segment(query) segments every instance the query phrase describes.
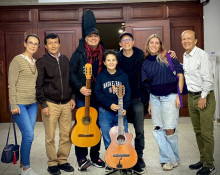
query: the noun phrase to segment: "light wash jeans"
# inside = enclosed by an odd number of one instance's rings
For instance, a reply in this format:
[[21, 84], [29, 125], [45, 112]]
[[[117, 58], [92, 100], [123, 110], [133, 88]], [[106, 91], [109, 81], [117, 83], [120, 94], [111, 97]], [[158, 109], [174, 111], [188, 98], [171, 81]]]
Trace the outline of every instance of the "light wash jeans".
[[36, 122], [38, 107], [37, 102], [35, 103], [26, 105], [18, 104], [19, 107], [21, 112], [18, 114], [13, 115], [13, 118], [21, 132], [22, 136], [21, 146], [20, 149], [20, 153], [21, 157], [20, 160], [23, 165], [23, 168], [29, 168], [30, 166], [30, 153], [31, 147], [34, 137], [34, 127]]
[[[152, 121], [153, 125], [158, 127], [160, 128], [153, 130], [153, 135], [159, 147], [159, 155], [160, 163], [173, 163], [173, 164], [180, 161], [178, 147], [178, 139], [177, 126], [179, 114], [179, 110], [180, 109], [175, 106], [175, 101], [177, 94], [170, 94], [166, 96], [157, 96], [150, 94]], [[166, 135], [166, 129], [175, 129], [175, 133], [172, 135]]]
[[[105, 147], [106, 151], [111, 142], [111, 139], [109, 133], [110, 129], [115, 126], [118, 126], [118, 117], [117, 112], [114, 112], [108, 111], [101, 107], [99, 107], [99, 123], [102, 133]], [[123, 120], [125, 132], [129, 133], [128, 132], [128, 124], [127, 119], [124, 115], [123, 119], [125, 120]]]

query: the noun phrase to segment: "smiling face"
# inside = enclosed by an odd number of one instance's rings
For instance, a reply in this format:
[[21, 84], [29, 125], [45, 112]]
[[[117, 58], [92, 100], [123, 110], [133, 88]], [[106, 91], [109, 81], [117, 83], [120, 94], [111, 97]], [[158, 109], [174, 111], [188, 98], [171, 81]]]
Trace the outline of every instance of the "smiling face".
[[195, 39], [195, 34], [194, 32], [190, 30], [187, 30], [183, 32], [181, 36], [182, 44], [183, 48], [185, 49], [187, 53], [190, 53], [196, 45], [197, 41], [196, 37]]
[[24, 47], [26, 48], [26, 52], [27, 52], [32, 55], [38, 50], [39, 46], [39, 41], [36, 37], [32, 36], [31, 35], [25, 43], [24, 41]]
[[113, 73], [116, 71], [116, 67], [118, 63], [116, 56], [112, 54], [108, 54], [106, 57], [105, 61], [103, 62], [106, 67], [108, 71], [108, 72]]
[[158, 38], [154, 37], [155, 38], [151, 38], [148, 44], [148, 48], [151, 55], [157, 55], [159, 53], [161, 45], [160, 46], [160, 42]]
[[48, 37], [47, 42], [45, 46], [45, 47], [50, 53], [56, 57], [58, 56], [58, 54], [60, 46], [59, 39], [58, 38], [54, 38], [54, 39], [49, 38]]
[[123, 49], [123, 50], [127, 51], [132, 50], [132, 49], [134, 45], [134, 40], [132, 39], [133, 38], [128, 35], [124, 35], [121, 39], [120, 43], [119, 44]]
[[98, 35], [94, 33], [91, 34], [85, 37], [85, 40], [88, 45], [93, 48], [97, 48], [98, 45], [100, 41], [100, 39], [99, 35]]

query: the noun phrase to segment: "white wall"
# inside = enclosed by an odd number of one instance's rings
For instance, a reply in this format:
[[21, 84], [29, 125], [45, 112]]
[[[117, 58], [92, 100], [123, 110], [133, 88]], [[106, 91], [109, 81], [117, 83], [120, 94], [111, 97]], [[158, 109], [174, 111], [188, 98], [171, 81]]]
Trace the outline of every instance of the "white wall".
[[206, 5], [205, 5], [203, 9], [204, 9], [204, 50], [208, 52], [209, 54], [214, 51], [216, 53], [216, 57], [215, 76], [215, 85], [216, 105], [216, 117], [218, 120], [219, 122], [220, 116], [219, 108], [220, 104], [220, 0], [210, 0], [210, 2]]

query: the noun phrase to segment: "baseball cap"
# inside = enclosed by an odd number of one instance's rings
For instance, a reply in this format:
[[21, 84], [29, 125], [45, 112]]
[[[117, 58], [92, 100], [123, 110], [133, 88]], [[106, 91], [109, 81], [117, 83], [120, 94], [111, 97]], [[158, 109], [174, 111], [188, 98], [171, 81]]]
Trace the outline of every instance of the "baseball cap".
[[133, 35], [131, 33], [124, 31], [124, 32], [120, 34], [119, 39], [121, 40], [122, 37], [126, 35], [130, 36], [133, 40]]
[[99, 35], [99, 31], [95, 28], [90, 28], [85, 32], [85, 36], [87, 36], [93, 33], [97, 34], [98, 35]]

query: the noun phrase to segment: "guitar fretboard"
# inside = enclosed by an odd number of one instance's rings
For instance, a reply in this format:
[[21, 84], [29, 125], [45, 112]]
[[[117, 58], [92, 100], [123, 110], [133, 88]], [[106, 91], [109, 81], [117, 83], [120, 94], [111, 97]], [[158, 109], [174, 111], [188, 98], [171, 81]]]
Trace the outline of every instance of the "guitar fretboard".
[[123, 117], [123, 97], [118, 97], [118, 104], [120, 107], [120, 109], [118, 111], [118, 135], [123, 135], [124, 134], [124, 130]]

